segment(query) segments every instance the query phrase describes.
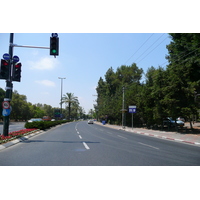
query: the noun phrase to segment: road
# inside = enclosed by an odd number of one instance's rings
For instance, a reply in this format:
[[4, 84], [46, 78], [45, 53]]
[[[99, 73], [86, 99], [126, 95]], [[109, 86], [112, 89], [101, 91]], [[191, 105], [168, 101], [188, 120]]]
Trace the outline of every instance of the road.
[[200, 166], [200, 147], [150, 137], [127, 132], [120, 130], [111, 129], [105, 126], [101, 126], [96, 124], [89, 124], [85, 121], [76, 122], [65, 124], [49, 130], [39, 135], [33, 137], [25, 141], [0, 151], [0, 165], [3, 166], [196, 166]]
[[[25, 122], [10, 122], [9, 127], [9, 132], [16, 131], [23, 129], [24, 129]], [[3, 123], [1, 123], [0, 126], [0, 134], [3, 134]]]

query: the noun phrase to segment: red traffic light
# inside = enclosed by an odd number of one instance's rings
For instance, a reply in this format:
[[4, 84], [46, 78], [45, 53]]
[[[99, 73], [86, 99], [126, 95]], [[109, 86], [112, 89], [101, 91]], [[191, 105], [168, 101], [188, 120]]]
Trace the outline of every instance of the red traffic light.
[[9, 63], [5, 60], [1, 59], [0, 74], [0, 79], [5, 79], [6, 81], [9, 77]]
[[22, 64], [20, 63], [16, 63], [14, 66], [13, 70], [13, 74], [12, 79], [14, 81], [20, 82], [21, 80], [21, 68]]
[[15, 63], [15, 68], [21, 68], [22, 64], [21, 63], [17, 63], [16, 65]]
[[1, 65], [6, 66], [8, 66], [8, 62], [5, 60], [1, 59]]

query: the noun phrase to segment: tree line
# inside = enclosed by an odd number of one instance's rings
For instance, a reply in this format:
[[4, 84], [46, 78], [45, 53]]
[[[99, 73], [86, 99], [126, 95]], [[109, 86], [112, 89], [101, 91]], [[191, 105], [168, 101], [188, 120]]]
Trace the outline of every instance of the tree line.
[[[27, 101], [27, 99], [26, 95], [19, 94], [15, 89], [12, 94], [12, 98], [11, 105], [12, 109], [11, 111], [10, 118], [11, 120], [20, 121], [26, 121], [32, 118], [41, 118], [44, 116], [48, 116], [52, 118], [55, 118], [54, 114], [56, 109], [57, 110], [61, 110], [60, 109], [59, 107], [52, 107], [51, 105], [38, 103], [37, 104], [33, 104]], [[85, 112], [83, 108], [79, 105], [79, 102], [77, 97], [75, 97], [73, 93], [65, 93], [67, 94], [63, 96], [63, 100], [62, 102], [65, 106], [65, 107], [62, 111], [63, 116], [62, 118], [70, 119], [70, 120], [82, 118], [84, 119], [89, 117]], [[0, 89], [0, 101], [3, 102], [5, 97], [5, 92], [1, 87]], [[0, 106], [0, 111], [2, 115], [2, 106]], [[2, 121], [3, 120], [3, 116], [1, 116]]]
[[[148, 68], [147, 72], [144, 74], [143, 69], [138, 67], [136, 62], [129, 66], [123, 65], [118, 67], [115, 72], [111, 66], [105, 74], [105, 80], [101, 76], [96, 89], [98, 95], [97, 100], [97, 104], [95, 108], [98, 115], [99, 119], [106, 119], [109, 123], [122, 124], [122, 111], [123, 93], [122, 88], [124, 88], [124, 99], [125, 107], [128, 111], [128, 105], [137, 105], [137, 111], [134, 115], [134, 125], [140, 126], [143, 125], [149, 126], [158, 125], [162, 125], [163, 119], [166, 117], [171, 117], [175, 119], [180, 116], [191, 122], [194, 116], [198, 116], [199, 105], [200, 87], [200, 34], [194, 33], [173, 33], [168, 36], [172, 38], [170, 44], [165, 47], [168, 49], [168, 54], [166, 58], [169, 64], [164, 67], [160, 66], [156, 67], [152, 66]], [[131, 125], [131, 115], [126, 111], [126, 125]], [[145, 80], [142, 80], [143, 73], [145, 76]]]

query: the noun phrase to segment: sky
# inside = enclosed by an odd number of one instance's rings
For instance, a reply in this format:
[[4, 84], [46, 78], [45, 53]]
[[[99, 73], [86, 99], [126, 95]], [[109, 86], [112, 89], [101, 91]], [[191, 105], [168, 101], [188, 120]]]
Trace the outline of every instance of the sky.
[[[74, 93], [78, 98], [81, 108], [82, 106], [87, 114], [90, 109], [94, 109], [93, 104], [95, 104], [96, 94], [96, 88], [100, 77], [104, 78], [106, 71], [111, 67], [115, 70], [122, 65], [126, 65], [128, 66], [135, 63], [146, 72], [149, 67], [153, 66], [157, 68], [159, 66], [165, 67], [167, 64], [165, 57], [168, 53], [166, 47], [171, 41], [169, 34], [165, 33], [58, 33], [59, 41], [59, 55], [55, 58], [49, 54], [49, 49], [32, 48], [22, 47], [14, 47], [13, 55], [17, 55], [22, 63], [21, 82], [13, 82], [13, 91], [17, 90], [19, 94], [26, 95], [27, 101], [33, 104], [40, 103], [50, 105], [53, 107], [60, 107], [61, 91], [61, 81], [58, 77], [63, 78], [63, 87], [62, 91], [63, 95], [67, 93]], [[14, 44], [41, 47], [49, 47], [51, 33], [14, 33]], [[9, 33], [0, 33], [0, 56], [2, 57], [4, 53], [8, 53], [9, 49]], [[0, 80], [0, 87], [5, 89], [5, 80]]]

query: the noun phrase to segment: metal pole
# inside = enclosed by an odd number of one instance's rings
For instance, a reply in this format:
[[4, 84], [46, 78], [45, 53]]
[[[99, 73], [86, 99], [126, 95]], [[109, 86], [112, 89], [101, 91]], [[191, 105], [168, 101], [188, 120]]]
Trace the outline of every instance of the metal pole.
[[[13, 44], [14, 37], [14, 33], [10, 33], [10, 39], [9, 52], [11, 60], [10, 58], [9, 63], [9, 77], [7, 81], [6, 79], [6, 90], [5, 99], [3, 100], [9, 101], [9, 104], [12, 98], [12, 90], [13, 86], [11, 78], [11, 72], [12, 66], [13, 62], [12, 64], [13, 50], [13, 46], [10, 44]], [[4, 116], [3, 130], [3, 134], [4, 136], [8, 136], [9, 130], [9, 122], [10, 116], [8, 115], [9, 116]]]
[[35, 48], [46, 49], [50, 49], [50, 47], [45, 47], [33, 46], [23, 45], [19, 45], [11, 43], [11, 46], [14, 47], [20, 47], [31, 48]]
[[62, 113], [62, 93], [63, 83], [63, 79], [67, 79], [65, 78], [58, 77], [60, 80], [61, 78], [61, 103], [60, 101], [61, 107], [61, 115]]
[[123, 89], [123, 97], [122, 110], [122, 128], [126, 128], [124, 126], [124, 85], [122, 89]]
[[133, 111], [132, 113], [132, 131], [133, 129]]

